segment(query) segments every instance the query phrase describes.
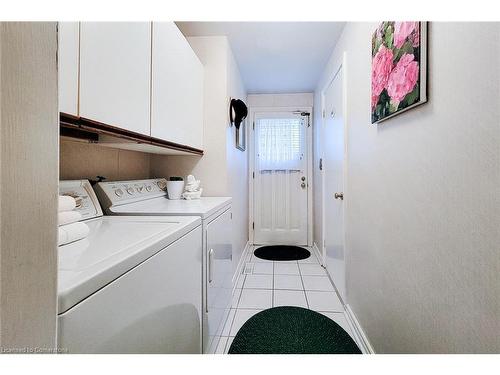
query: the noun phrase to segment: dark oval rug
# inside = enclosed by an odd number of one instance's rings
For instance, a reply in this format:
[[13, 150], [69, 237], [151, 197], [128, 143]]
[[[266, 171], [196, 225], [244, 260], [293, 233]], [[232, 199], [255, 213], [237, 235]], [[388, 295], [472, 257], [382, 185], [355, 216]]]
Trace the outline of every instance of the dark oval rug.
[[274, 245], [270, 246], [264, 246], [259, 248], [254, 251], [254, 255], [259, 258], [272, 261], [287, 261], [300, 260], [309, 258], [311, 254], [308, 250], [298, 246], [280, 245]]
[[258, 313], [249, 319], [241, 328], [234, 339], [228, 352], [230, 354], [361, 354], [360, 350], [348, 333], [332, 320], [322, 314], [300, 307], [285, 306], [268, 309]]

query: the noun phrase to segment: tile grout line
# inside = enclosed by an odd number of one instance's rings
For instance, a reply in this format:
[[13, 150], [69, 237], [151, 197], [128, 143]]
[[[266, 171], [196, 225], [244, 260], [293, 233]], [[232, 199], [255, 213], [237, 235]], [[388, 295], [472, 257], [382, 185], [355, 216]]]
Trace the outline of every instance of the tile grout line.
[[[244, 278], [241, 290], [237, 300], [236, 307], [234, 308], [235, 312], [233, 316], [229, 327], [229, 331], [228, 334], [230, 334], [238, 308], [239, 304], [243, 291], [244, 285], [246, 281], [246, 275], [242, 275], [244, 276]], [[229, 321], [226, 321], [226, 325], [228, 322]], [[224, 326], [223, 331], [224, 333], [224, 330], [225, 326]], [[230, 319], [228, 316], [228, 320]], [[231, 308], [233, 309], [232, 305]]]
[[[328, 290], [307, 289], [302, 288], [302, 289], [278, 288], [280, 289], [274, 289], [274, 291], [306, 291], [313, 292], [330, 293], [334, 293], [334, 291]], [[268, 291], [273, 291], [273, 289], [269, 288], [247, 288], [244, 290], [249, 290]], [[239, 307], [237, 308], [244, 309], [250, 309], [252, 308]], [[296, 276], [300, 276], [298, 275], [293, 275]], [[280, 276], [282, 275], [277, 275]]]
[[271, 308], [275, 307], [274, 306], [274, 281], [275, 275], [274, 273], [275, 263], [274, 261], [272, 262], [273, 268], [272, 266], [273, 270], [273, 274], [272, 278], [273, 280], [272, 289], [272, 293]]
[[224, 342], [224, 348], [222, 348], [222, 353], [217, 353], [217, 351], [221, 342], [222, 339], [228, 337], [226, 336], [222, 336], [222, 334], [219, 338], [219, 342], [216, 348], [216, 350], [215, 354], [224, 354], [227, 343], [227, 340], [225, 344]]
[[298, 270], [299, 268], [299, 273], [303, 289], [303, 291], [305, 298], [308, 309], [310, 309], [310, 306], [308, 301], [307, 294], [305, 289], [305, 285], [303, 279], [301, 270], [300, 266], [297, 261]]
[[[229, 320], [230, 320], [231, 312], [232, 308], [231, 308], [227, 317], [225, 321], [221, 332], [221, 336], [220, 337], [223, 337], [222, 333], [224, 333], [224, 332]], [[220, 338], [219, 339], [220, 342]]]
[[233, 309], [235, 310], [234, 314], [231, 320], [231, 323], [228, 330], [228, 335], [230, 335], [232, 327], [233, 323], [234, 325], [234, 320], [238, 309], [237, 308]]
[[246, 307], [242, 308], [234, 309], [235, 310], [255, 310], [260, 311], [265, 310], [265, 308], [253, 307]]
[[230, 339], [230, 336], [228, 336], [228, 338], [226, 342], [225, 348], [224, 349], [224, 353], [222, 354], [228, 354], [228, 349], [229, 351], [230, 347], [228, 347]]
[[[281, 288], [277, 289], [265, 288], [246, 288], [246, 290], [260, 290], [265, 291], [263, 290], [272, 291], [304, 291], [304, 289], [299, 289]], [[300, 276], [298, 275], [292, 275], [295, 276]], [[287, 276], [291, 276], [289, 275], [284, 275]], [[277, 276], [281, 276], [283, 275], [279, 275]]]

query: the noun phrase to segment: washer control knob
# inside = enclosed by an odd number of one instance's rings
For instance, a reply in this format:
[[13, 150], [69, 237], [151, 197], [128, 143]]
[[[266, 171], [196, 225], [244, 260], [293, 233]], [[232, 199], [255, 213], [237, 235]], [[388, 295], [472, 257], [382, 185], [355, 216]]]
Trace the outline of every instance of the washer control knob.
[[115, 195], [119, 197], [123, 196], [124, 192], [123, 194], [123, 190], [119, 189], [118, 189], [116, 190], [115, 191]]
[[127, 193], [131, 195], [134, 193], [134, 189], [131, 187], [130, 187], [126, 189]]
[[152, 190], [152, 186], [151, 185], [147, 185], [146, 188], [146, 190], [147, 192], [151, 192]]
[[137, 186], [137, 190], [139, 193], [143, 193], [144, 191], [144, 187], [143, 186], [139, 186], [138, 188]]

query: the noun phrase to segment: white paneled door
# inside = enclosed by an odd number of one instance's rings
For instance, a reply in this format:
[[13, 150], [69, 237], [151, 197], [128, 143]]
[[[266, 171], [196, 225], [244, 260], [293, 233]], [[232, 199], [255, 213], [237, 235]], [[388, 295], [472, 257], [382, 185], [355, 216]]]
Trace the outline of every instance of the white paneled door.
[[308, 191], [307, 135], [308, 117], [292, 112], [272, 113], [268, 112], [255, 115], [254, 150], [254, 216], [254, 244], [284, 244], [307, 245], [308, 219]]
[[342, 68], [340, 68], [336, 75], [324, 92], [324, 119], [322, 133], [323, 152], [324, 160], [323, 164], [324, 170], [323, 178], [324, 224], [323, 230], [324, 242], [323, 252], [327, 270], [341, 296], [345, 300], [345, 265], [344, 242], [344, 205], [343, 201], [344, 179], [344, 125], [343, 102], [343, 81]]

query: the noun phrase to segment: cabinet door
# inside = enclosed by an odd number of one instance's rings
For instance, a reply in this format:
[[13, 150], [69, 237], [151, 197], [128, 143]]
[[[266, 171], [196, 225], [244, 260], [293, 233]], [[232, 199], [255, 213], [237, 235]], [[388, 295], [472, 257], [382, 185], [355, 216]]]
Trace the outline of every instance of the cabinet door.
[[58, 79], [59, 111], [76, 116], [78, 115], [78, 76], [79, 54], [79, 22], [59, 22], [58, 27]]
[[151, 135], [154, 137], [197, 148], [202, 148], [203, 132], [203, 92], [204, 70], [203, 66], [185, 38], [173, 22], [158, 22], [153, 24], [152, 63], [152, 90]]
[[223, 324], [223, 318], [228, 314], [231, 302], [232, 288], [232, 225], [231, 210], [227, 210], [207, 225], [206, 234], [206, 252], [207, 270], [206, 274], [207, 296], [208, 347], [208, 353], [212, 352], [222, 332]]
[[146, 135], [150, 135], [150, 87], [151, 55], [151, 24], [144, 22], [82, 22], [81, 26], [80, 65], [80, 116]]

